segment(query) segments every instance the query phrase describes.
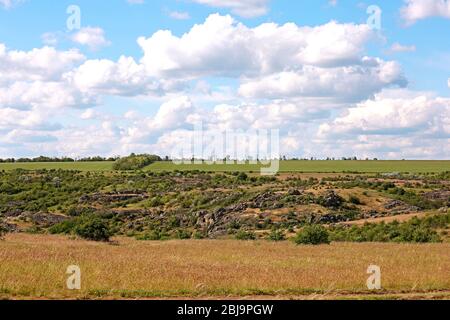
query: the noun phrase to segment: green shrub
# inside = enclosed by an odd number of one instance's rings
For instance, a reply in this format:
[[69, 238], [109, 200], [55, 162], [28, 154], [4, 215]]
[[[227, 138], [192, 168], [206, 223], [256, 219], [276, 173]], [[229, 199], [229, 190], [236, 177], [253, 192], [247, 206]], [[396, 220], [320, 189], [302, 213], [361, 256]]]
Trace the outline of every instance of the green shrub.
[[157, 231], [153, 231], [152, 229], [152, 231], [145, 233], [136, 237], [137, 240], [142, 241], [156, 241], [161, 240], [161, 233]]
[[94, 241], [101, 241], [108, 242], [111, 234], [109, 227], [101, 218], [94, 216], [81, 216], [73, 219], [64, 221], [53, 226], [48, 229], [50, 234], [71, 234], [76, 235], [84, 239]]
[[241, 231], [238, 232], [235, 237], [236, 237], [237, 240], [241, 240], [245, 241], [252, 240], [256, 240], [256, 234], [254, 232], [250, 232], [241, 230]]
[[92, 219], [87, 219], [76, 225], [74, 229], [74, 233], [84, 239], [94, 241], [99, 241], [108, 242], [110, 237], [110, 231], [108, 225], [104, 221], [99, 218], [90, 218]]
[[192, 238], [192, 233], [188, 231], [181, 229], [176, 231], [176, 238], [182, 240], [187, 240]]
[[246, 173], [242, 172], [243, 173], [239, 173], [239, 175], [237, 177], [238, 181], [246, 181], [248, 179], [248, 175]]
[[332, 228], [330, 234], [332, 241], [362, 242], [394, 242], [417, 243], [434, 243], [442, 241], [437, 231], [439, 229], [445, 229], [450, 223], [450, 214], [446, 215], [439, 215], [427, 217], [422, 219], [414, 218], [409, 221], [401, 223], [395, 221], [391, 223], [378, 223], [380, 224], [367, 223], [363, 226], [343, 227], [341, 226]]
[[322, 226], [318, 225], [310, 225], [312, 226], [307, 226], [302, 229], [297, 235], [294, 240], [296, 244], [301, 245], [299, 244], [308, 245], [330, 244], [329, 233], [327, 229]]
[[286, 240], [286, 238], [283, 232], [284, 231], [278, 230], [272, 230], [268, 237], [268, 240], [273, 241], [282, 241]]
[[49, 228], [48, 230], [50, 234], [71, 234], [77, 224], [77, 220], [79, 219], [71, 219], [73, 220], [69, 220], [61, 222]]
[[140, 235], [136, 237], [137, 240], [144, 241], [160, 241], [169, 240], [170, 238], [170, 236], [166, 232], [159, 229], [155, 229], [157, 230], [151, 230]]
[[153, 163], [154, 162], [163, 160], [158, 156], [154, 155], [137, 155], [133, 154], [128, 157], [121, 158], [116, 161], [113, 165], [113, 169], [116, 170], [125, 171], [136, 170], [141, 169]]

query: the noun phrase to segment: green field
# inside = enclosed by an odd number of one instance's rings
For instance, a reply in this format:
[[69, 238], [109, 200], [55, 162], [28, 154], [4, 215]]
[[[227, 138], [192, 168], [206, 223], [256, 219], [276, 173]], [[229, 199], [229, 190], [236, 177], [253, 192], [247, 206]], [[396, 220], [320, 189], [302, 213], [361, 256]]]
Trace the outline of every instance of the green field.
[[[330, 173], [337, 172], [380, 173], [400, 172], [421, 173], [434, 173], [450, 171], [450, 161], [282, 161], [280, 165], [280, 172]], [[191, 171], [196, 170], [218, 172], [259, 172], [261, 166], [244, 164], [226, 165], [214, 164], [216, 165], [192, 165], [188, 164], [176, 165], [171, 162], [157, 162], [143, 169], [146, 171], [152, 171], [156, 172], [177, 170], [184, 171]], [[79, 162], [71, 163], [0, 163], [0, 170], [11, 170], [20, 168], [29, 170], [46, 169], [58, 169], [88, 171], [107, 171], [112, 169], [112, 162]]]
[[45, 169], [49, 170], [54, 169], [73, 170], [86, 171], [107, 171], [112, 170], [112, 166], [113, 162], [65, 162], [45, 163], [41, 163], [38, 162], [34, 163], [0, 163], [0, 170], [12, 170], [16, 169], [35, 170]]
[[[434, 173], [450, 171], [450, 161], [282, 161], [280, 164], [280, 172], [295, 172], [318, 173], [349, 172], [372, 173], [411, 172], [409, 173]], [[226, 172], [241, 171], [248, 172], [250, 171], [259, 172], [261, 166], [257, 165], [218, 165], [191, 165], [187, 164], [181, 165], [175, 165], [170, 162], [160, 162], [152, 164], [145, 170], [154, 171], [167, 171], [178, 170], [182, 171], [191, 170], [196, 170]]]

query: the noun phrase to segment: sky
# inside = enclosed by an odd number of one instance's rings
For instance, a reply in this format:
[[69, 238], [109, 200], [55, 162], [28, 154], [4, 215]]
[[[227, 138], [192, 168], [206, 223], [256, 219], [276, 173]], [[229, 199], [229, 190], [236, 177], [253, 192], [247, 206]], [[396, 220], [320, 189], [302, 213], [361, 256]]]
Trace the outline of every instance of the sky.
[[57, 1], [43, 0], [0, 0], [0, 158], [47, 156], [123, 156], [134, 152], [170, 155], [174, 147], [192, 136], [197, 124], [210, 131], [278, 130], [280, 134], [280, 154], [304, 158], [349, 157], [391, 159], [450, 159], [450, 2], [446, 0], [381, 0], [366, 3], [360, 0], [108, 0]]

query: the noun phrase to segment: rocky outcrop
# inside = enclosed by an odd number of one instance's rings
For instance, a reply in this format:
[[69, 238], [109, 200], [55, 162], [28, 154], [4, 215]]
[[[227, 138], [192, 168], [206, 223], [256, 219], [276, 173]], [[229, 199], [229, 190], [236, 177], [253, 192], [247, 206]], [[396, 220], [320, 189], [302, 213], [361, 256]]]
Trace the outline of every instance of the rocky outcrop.
[[80, 203], [91, 203], [89, 202], [106, 203], [124, 201], [130, 200], [134, 199], [143, 200], [148, 198], [148, 194], [144, 193], [126, 192], [119, 192], [115, 193], [97, 193], [90, 195], [86, 195], [82, 196], [79, 200]]
[[332, 191], [329, 191], [319, 199], [319, 204], [327, 208], [338, 208], [344, 203], [344, 199], [338, 195], [335, 191], [331, 190]]
[[398, 200], [394, 200], [390, 201], [384, 205], [384, 208], [390, 212], [388, 213], [392, 215], [405, 214], [412, 213], [421, 211], [421, 208], [414, 206], [409, 205], [406, 203], [402, 201]]

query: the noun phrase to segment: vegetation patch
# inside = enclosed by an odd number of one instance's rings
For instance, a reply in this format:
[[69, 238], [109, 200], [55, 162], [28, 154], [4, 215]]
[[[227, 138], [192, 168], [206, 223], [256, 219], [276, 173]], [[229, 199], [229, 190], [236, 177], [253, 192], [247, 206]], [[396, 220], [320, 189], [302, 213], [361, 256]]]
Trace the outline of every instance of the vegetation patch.
[[382, 223], [378, 224], [368, 223], [362, 226], [356, 226], [348, 227], [344, 226], [334, 227], [330, 230], [330, 238], [334, 241], [359, 242], [399, 242], [422, 243], [432, 243], [443, 242], [439, 234], [438, 230], [447, 228], [450, 223], [450, 214], [432, 216], [423, 219], [415, 218], [409, 221], [402, 223], [395, 221], [391, 223]]
[[141, 169], [157, 161], [161, 161], [161, 157], [154, 155], [147, 155], [145, 154], [141, 155], [137, 155], [133, 154], [128, 157], [121, 158], [116, 161], [113, 166], [114, 171], [115, 170], [128, 171]]
[[98, 217], [90, 215], [92, 216], [83, 216], [75, 218], [71, 220], [65, 221], [54, 226], [49, 229], [50, 234], [70, 234], [75, 235], [87, 240], [96, 241], [108, 242], [110, 238], [111, 234], [108, 224], [105, 221]]
[[303, 228], [297, 235], [294, 239], [294, 242], [299, 245], [311, 245], [330, 244], [330, 238], [328, 230], [322, 226], [318, 225], [311, 225]]

